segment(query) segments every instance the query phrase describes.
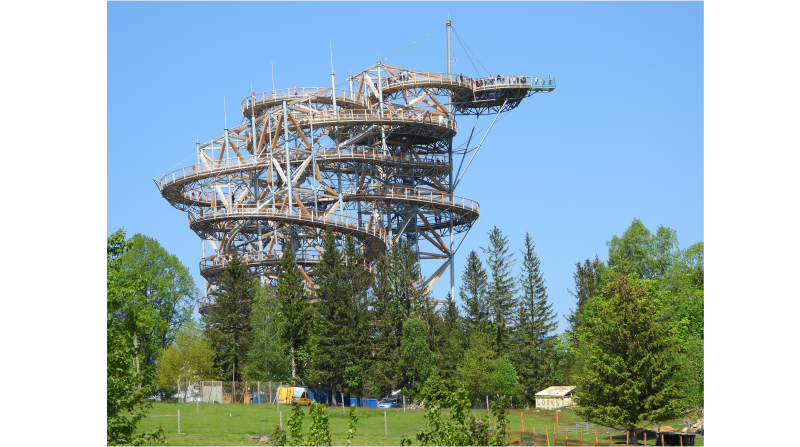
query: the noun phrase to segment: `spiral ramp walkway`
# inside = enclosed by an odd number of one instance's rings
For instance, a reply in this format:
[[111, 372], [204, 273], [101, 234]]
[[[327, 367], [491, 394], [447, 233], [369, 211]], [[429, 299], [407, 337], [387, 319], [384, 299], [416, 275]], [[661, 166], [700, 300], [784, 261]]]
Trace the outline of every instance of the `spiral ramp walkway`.
[[456, 116], [493, 115], [515, 109], [526, 96], [553, 91], [555, 85], [525, 75], [478, 79], [443, 73], [422, 72], [380, 63], [348, 78], [349, 89], [319, 88], [290, 88], [254, 94], [242, 101], [243, 124], [206, 143], [197, 145], [197, 162], [154, 180], [162, 196], [174, 207], [188, 214], [188, 227], [211, 246], [212, 253], [201, 258], [200, 271], [206, 282], [205, 296], [197, 303], [202, 314], [213, 300], [219, 275], [235, 253], [252, 273], [275, 285], [277, 270], [284, 249], [290, 246], [295, 250], [298, 267], [309, 288], [314, 289], [313, 270], [321, 255], [322, 235], [328, 227], [339, 238], [350, 234], [357, 242], [368, 266], [395, 243], [409, 244], [420, 259], [440, 263], [438, 269], [417, 287], [431, 289], [450, 264], [454, 235], [466, 233], [480, 215], [479, 203], [453, 194], [453, 139], [458, 131]]

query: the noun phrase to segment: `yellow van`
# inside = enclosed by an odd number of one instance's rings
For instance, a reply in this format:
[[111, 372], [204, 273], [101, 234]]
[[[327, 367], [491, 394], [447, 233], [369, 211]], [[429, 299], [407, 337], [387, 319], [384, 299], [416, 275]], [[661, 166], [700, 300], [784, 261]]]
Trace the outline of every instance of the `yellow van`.
[[277, 391], [277, 400], [280, 405], [302, 405], [309, 406], [311, 401], [309, 393], [306, 387], [298, 386], [280, 386]]

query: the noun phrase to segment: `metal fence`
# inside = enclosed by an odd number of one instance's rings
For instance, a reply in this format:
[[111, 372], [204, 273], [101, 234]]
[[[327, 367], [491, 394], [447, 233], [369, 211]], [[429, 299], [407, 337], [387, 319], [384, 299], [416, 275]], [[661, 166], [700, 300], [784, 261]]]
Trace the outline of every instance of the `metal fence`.
[[270, 381], [264, 382], [259, 381], [255, 382], [246, 381], [242, 382], [222, 381], [203, 381], [195, 383], [178, 383], [178, 392], [172, 397], [177, 399], [179, 403], [191, 403], [195, 402], [204, 403], [242, 403], [255, 404], [274, 403], [277, 396], [277, 390], [283, 383]]

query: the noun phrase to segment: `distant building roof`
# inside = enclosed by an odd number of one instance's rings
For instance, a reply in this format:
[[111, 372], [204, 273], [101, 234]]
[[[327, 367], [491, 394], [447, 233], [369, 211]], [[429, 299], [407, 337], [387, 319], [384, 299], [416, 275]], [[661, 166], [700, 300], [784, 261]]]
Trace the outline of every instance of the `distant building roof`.
[[577, 386], [552, 386], [535, 394], [535, 396], [564, 396], [568, 394], [574, 390]]

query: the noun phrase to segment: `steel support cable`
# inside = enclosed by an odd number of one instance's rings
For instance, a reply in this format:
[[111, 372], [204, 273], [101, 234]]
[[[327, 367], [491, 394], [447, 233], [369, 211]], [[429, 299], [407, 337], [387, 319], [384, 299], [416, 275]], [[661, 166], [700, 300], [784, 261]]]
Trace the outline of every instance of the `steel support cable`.
[[398, 54], [429, 35], [446, 24], [447, 23], [443, 23], [430, 32], [418, 39], [402, 49], [383, 60], [383, 62], [384, 62]]
[[[470, 52], [471, 52], [476, 56], [476, 60], [478, 60], [479, 64], [486, 70], [489, 75], [490, 76], [491, 76], [491, 72], [484, 66], [475, 53], [471, 49], [468, 45], [464, 39], [464, 44], [466, 45]], [[460, 34], [458, 32], [452, 25], [451, 27], [455, 32], [456, 36], [461, 40]]]
[[479, 71], [472, 61], [471, 57], [469, 56], [469, 52], [464, 48], [464, 44], [461, 39], [458, 35], [456, 35], [457, 39], [464, 50], [473, 67], [474, 68], [475, 68], [477, 74], [480, 76], [480, 72]]

